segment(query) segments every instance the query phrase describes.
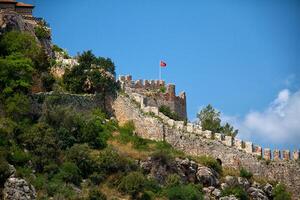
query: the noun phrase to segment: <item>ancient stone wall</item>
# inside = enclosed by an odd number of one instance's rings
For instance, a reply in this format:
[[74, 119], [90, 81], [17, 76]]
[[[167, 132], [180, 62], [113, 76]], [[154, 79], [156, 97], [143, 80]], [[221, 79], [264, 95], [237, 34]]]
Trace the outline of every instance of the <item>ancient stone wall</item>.
[[184, 92], [181, 92], [177, 97], [175, 90], [175, 85], [171, 84], [166, 85], [164, 81], [160, 80], [139, 80], [133, 81], [131, 76], [119, 76], [119, 82], [121, 83], [121, 87], [126, 93], [130, 94], [134, 93], [142, 95], [144, 99], [144, 104], [147, 106], [156, 107], [158, 108], [163, 105], [167, 106], [181, 118], [179, 119], [185, 120], [187, 119], [186, 102], [186, 96]]
[[228, 167], [237, 168], [244, 167], [255, 175], [282, 182], [287, 185], [288, 189], [293, 193], [294, 197], [300, 197], [300, 168], [299, 162], [294, 161], [299, 159], [299, 151], [293, 152], [293, 160], [288, 159], [290, 153], [285, 151], [284, 160], [274, 152], [274, 160], [271, 161], [271, 153], [270, 149], [263, 149], [259, 146], [255, 145], [251, 142], [246, 142], [227, 136], [209, 131], [203, 131], [199, 125], [188, 123], [186, 124], [182, 121], [175, 121], [165, 116], [159, 112], [157, 107], [150, 107], [143, 104], [143, 97], [138, 94], [132, 95], [120, 95], [115, 101], [113, 107], [117, 119], [121, 124], [131, 120], [135, 123], [136, 129], [136, 134], [144, 138], [161, 141], [166, 141], [174, 147], [192, 155], [209, 155], [221, 160], [223, 165]]

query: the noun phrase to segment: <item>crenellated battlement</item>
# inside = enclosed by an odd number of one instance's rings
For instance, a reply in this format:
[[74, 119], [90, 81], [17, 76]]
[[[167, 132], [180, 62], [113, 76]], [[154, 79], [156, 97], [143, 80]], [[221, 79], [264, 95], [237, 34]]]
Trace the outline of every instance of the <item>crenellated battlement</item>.
[[[202, 128], [199, 124], [191, 123], [186, 123], [183, 121], [176, 121], [164, 115], [163, 113], [159, 112], [159, 108], [156, 106], [149, 106], [147, 103], [147, 97], [139, 93], [136, 93], [131, 91], [131, 93], [128, 93], [130, 98], [136, 102], [137, 102], [143, 113], [150, 113], [160, 119], [160, 121], [170, 128], [179, 131], [184, 135], [188, 134], [189, 135], [200, 139], [203, 138], [214, 140], [220, 142], [220, 145], [224, 145], [228, 147], [233, 148], [251, 155], [256, 157], [259, 159], [279, 161], [299, 160], [300, 155], [300, 151], [296, 150], [291, 153], [289, 150], [283, 150], [283, 151], [275, 149], [272, 154], [272, 150], [268, 148], [262, 148], [261, 146], [254, 144], [250, 141], [246, 141], [219, 133], [214, 133], [208, 130], [202, 130]], [[171, 87], [170, 89], [172, 95], [175, 88]], [[132, 83], [131, 76], [126, 79], [131, 81], [128, 83]], [[122, 78], [123, 84], [126, 78]], [[165, 83], [159, 82], [163, 85]], [[129, 88], [136, 88], [133, 86]], [[158, 86], [156, 84], [156, 89]]]
[[185, 92], [181, 92], [177, 97], [176, 92], [176, 86], [173, 84], [167, 84], [162, 80], [137, 80], [133, 81], [131, 75], [127, 75], [125, 76], [119, 76], [119, 80], [121, 87], [126, 93], [130, 94], [134, 93], [142, 95], [144, 98], [143, 103], [144, 101], [145, 106], [157, 107], [158, 108], [163, 105], [168, 107], [180, 117], [180, 119], [185, 120], [187, 119], [186, 104], [186, 96]]

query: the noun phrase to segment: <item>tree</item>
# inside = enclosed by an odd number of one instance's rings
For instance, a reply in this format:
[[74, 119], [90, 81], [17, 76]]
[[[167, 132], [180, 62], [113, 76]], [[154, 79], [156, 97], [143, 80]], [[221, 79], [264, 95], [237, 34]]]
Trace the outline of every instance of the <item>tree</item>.
[[227, 123], [223, 126], [221, 126], [220, 112], [215, 109], [209, 104], [198, 113], [197, 116], [201, 124], [203, 130], [209, 130], [213, 132], [214, 133], [222, 133], [225, 135], [234, 137], [238, 134], [238, 130], [236, 129], [235, 131], [234, 127]]
[[197, 116], [201, 124], [203, 130], [209, 130], [215, 133], [219, 132], [222, 130], [221, 125], [220, 112], [216, 110], [209, 104], [208, 106], [207, 106], [198, 113]]
[[48, 125], [44, 123], [39, 123], [34, 125], [33, 126], [33, 127], [26, 132], [22, 137], [24, 143], [27, 149], [30, 151], [33, 156], [33, 162], [35, 166], [35, 168], [38, 172], [42, 172], [46, 166], [52, 163], [56, 163], [58, 160], [60, 150], [58, 146], [58, 142], [56, 139], [54, 130]]
[[94, 161], [91, 159], [90, 154], [91, 151], [87, 144], [76, 144], [70, 148], [67, 153], [66, 157], [68, 161], [75, 163], [80, 170], [80, 173], [83, 178], [86, 178], [93, 172], [94, 168]]
[[222, 131], [221, 132], [225, 135], [234, 137], [238, 134], [238, 130], [237, 129], [235, 130], [233, 129], [235, 128], [228, 123], [227, 123], [222, 127]]
[[16, 54], [20, 54], [27, 58], [31, 59], [36, 69], [40, 71], [47, 71], [47, 70], [50, 66], [50, 61], [48, 56], [45, 51], [41, 46], [36, 40], [36, 38], [29, 33], [17, 31], [11, 31], [4, 34], [0, 41], [0, 55], [5, 56], [13, 55]]
[[16, 92], [13, 96], [9, 97], [5, 100], [5, 110], [9, 117], [10, 115], [12, 119], [19, 120], [27, 114], [28, 114], [30, 105], [29, 98], [25, 95], [17, 93]]
[[30, 59], [26, 58], [19, 54], [20, 55], [9, 56], [4, 59], [0, 57], [0, 90], [2, 91], [0, 95], [1, 98], [4, 99], [10, 96], [14, 93], [24, 93], [24, 94], [28, 93], [32, 83], [32, 74], [34, 70], [33, 65]]
[[28, 57], [32, 58], [39, 53], [40, 48], [34, 36], [33, 36], [29, 33], [17, 31], [11, 31], [4, 34], [0, 42], [1, 52], [2, 55], [5, 56], [10, 55], [15, 53], [19, 53], [27, 57]]
[[105, 98], [106, 94], [115, 92], [117, 88], [117, 85], [114, 78], [115, 74], [115, 67], [113, 62], [109, 58], [97, 57], [90, 51], [86, 51], [79, 55], [78, 58], [79, 65], [75, 66], [70, 70], [67, 70], [63, 76], [63, 80], [66, 86], [67, 90], [77, 93], [101, 93]]

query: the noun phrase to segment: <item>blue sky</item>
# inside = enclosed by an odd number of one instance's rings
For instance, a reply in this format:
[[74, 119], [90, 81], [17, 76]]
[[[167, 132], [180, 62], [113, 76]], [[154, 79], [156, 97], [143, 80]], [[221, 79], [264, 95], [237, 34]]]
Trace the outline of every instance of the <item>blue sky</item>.
[[[271, 147], [290, 148], [299, 148], [300, 129], [295, 118], [299, 116], [300, 125], [300, 115], [291, 115], [296, 122], [291, 131], [290, 124], [283, 124], [277, 129], [285, 129], [276, 132], [274, 138], [269, 136], [273, 134], [272, 129], [265, 128], [263, 124], [257, 124], [278, 115], [288, 121], [286, 112], [280, 115], [272, 111], [291, 104], [291, 98], [298, 102], [298, 93], [300, 85], [300, 0], [194, 0], [184, 1], [176, 0], [111, 0], [107, 1], [99, 0], [89, 0], [85, 1], [73, 0], [28, 0], [27, 2], [36, 4], [35, 15], [43, 17], [48, 21], [52, 29], [54, 43], [68, 50], [72, 55], [90, 49], [97, 55], [112, 58], [116, 65], [118, 74], [132, 74], [134, 79], [158, 79], [158, 64], [160, 59], [166, 61], [168, 65], [163, 71], [163, 79], [176, 84], [178, 92], [182, 90], [187, 91], [188, 116], [192, 120], [201, 107], [210, 103], [224, 114], [223, 118], [231, 122], [240, 128], [240, 137], [252, 140], [265, 146], [273, 139]], [[300, 112], [300, 108], [292, 104], [292, 111]], [[270, 120], [270, 127], [276, 121]]]

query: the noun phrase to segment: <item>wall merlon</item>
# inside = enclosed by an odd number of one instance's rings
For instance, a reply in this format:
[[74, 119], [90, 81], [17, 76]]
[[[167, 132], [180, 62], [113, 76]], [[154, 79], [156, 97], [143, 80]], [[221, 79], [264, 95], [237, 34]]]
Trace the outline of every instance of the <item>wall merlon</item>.
[[187, 123], [187, 132], [191, 133], [195, 132], [195, 128], [193, 123]]
[[238, 149], [242, 150], [243, 148], [243, 144], [242, 140], [235, 138], [234, 141], [234, 146]]
[[170, 95], [171, 99], [173, 96], [173, 99], [176, 95], [175, 89], [175, 85], [173, 84], [168, 84], [166, 87], [166, 92]]
[[257, 156], [263, 157], [262, 156], [262, 147], [257, 145], [254, 145], [254, 152], [253, 153]]
[[175, 128], [180, 129], [178, 130], [183, 130], [184, 128], [184, 121], [175, 121]]
[[204, 130], [206, 131], [202, 131], [204, 132], [204, 136], [209, 139], [213, 138], [212, 137], [212, 132], [208, 130]]
[[215, 133], [214, 135], [216, 140], [219, 141], [223, 141], [224, 139], [224, 135], [220, 133]]
[[263, 152], [263, 158], [266, 160], [271, 160], [271, 150], [269, 148], [265, 148]]
[[225, 138], [223, 142], [226, 146], [231, 146], [229, 147], [233, 146], [233, 137], [231, 136], [225, 136]]
[[248, 153], [252, 154], [253, 152], [253, 143], [248, 141], [245, 142], [245, 146], [244, 150]]
[[300, 151], [298, 150], [294, 150], [293, 153], [293, 160], [299, 160], [300, 155]]
[[283, 150], [282, 152], [283, 156], [283, 160], [290, 160], [290, 151], [288, 150]]
[[281, 151], [277, 149], [273, 151], [273, 157], [274, 161], [278, 161], [281, 160]]
[[169, 119], [168, 121], [168, 125], [172, 127], [175, 125], [175, 121], [173, 119]]

